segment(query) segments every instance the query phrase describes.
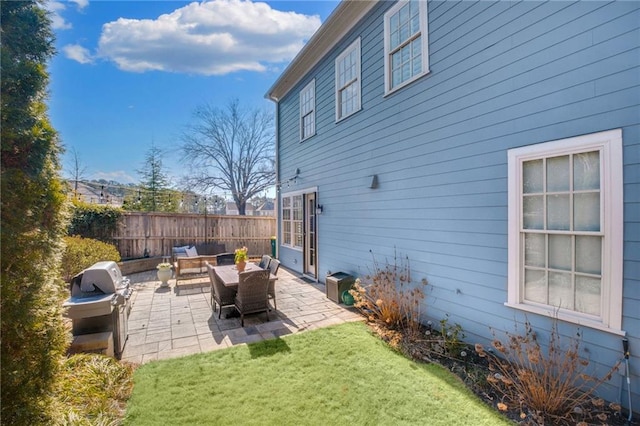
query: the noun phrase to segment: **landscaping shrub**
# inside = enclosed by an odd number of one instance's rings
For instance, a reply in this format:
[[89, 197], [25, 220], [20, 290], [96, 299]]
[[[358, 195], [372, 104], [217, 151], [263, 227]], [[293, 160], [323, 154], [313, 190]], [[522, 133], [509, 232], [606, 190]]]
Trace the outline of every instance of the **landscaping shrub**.
[[488, 359], [490, 372], [486, 380], [501, 397], [502, 401], [497, 407], [504, 411], [515, 408], [520, 410], [520, 417], [524, 419], [530, 416], [538, 424], [573, 424], [577, 421], [602, 416], [602, 420], [606, 420], [606, 414], [600, 413], [605, 401], [593, 397], [595, 389], [604, 382], [611, 379], [612, 374], [618, 369], [619, 362], [602, 377], [598, 378], [586, 373], [589, 361], [579, 356], [580, 342], [578, 338], [571, 338], [566, 346], [562, 345], [561, 337], [557, 329], [557, 321], [554, 321], [545, 353], [530, 324], [526, 320], [524, 334], [516, 334], [506, 333], [505, 343], [494, 336], [492, 343], [494, 351], [488, 351], [480, 344], [474, 345], [478, 355]]
[[75, 236], [71, 237], [65, 237], [64, 241], [66, 245], [62, 259], [62, 275], [64, 280], [68, 282], [72, 277], [98, 261], [112, 261], [119, 262], [121, 258], [119, 253], [114, 245], [93, 239]]
[[412, 283], [408, 256], [403, 262], [395, 255], [393, 264], [380, 265], [374, 260], [374, 268], [373, 273], [364, 277], [365, 279], [357, 278], [353, 289], [349, 291], [354, 297], [354, 306], [360, 310], [370, 321], [379, 321], [384, 323], [387, 327], [405, 330], [410, 335], [417, 333], [420, 327], [420, 310], [424, 295], [422, 287], [428, 284], [424, 278], [418, 286]]
[[109, 243], [113, 241], [113, 237], [117, 230], [118, 223], [124, 211], [120, 208], [107, 205], [90, 204], [74, 199], [71, 219], [67, 230], [69, 235], [78, 235], [87, 238], [92, 238]]

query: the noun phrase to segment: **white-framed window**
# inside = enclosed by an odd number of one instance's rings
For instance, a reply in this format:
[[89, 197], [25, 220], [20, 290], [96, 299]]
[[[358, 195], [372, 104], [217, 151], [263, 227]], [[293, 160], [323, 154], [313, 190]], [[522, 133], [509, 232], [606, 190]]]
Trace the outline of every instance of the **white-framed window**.
[[302, 248], [303, 244], [303, 195], [301, 194], [290, 195], [284, 194], [281, 199], [282, 211], [282, 223], [281, 236], [283, 245], [295, 248]]
[[623, 205], [622, 146], [622, 131], [617, 129], [508, 150], [508, 231], [509, 251], [508, 274], [508, 306], [603, 330], [621, 334], [622, 308]]
[[427, 2], [422, 0], [401, 0], [385, 13], [384, 20], [385, 83], [385, 93], [390, 93], [421, 77], [429, 72]]
[[336, 101], [336, 122], [353, 114], [361, 109], [361, 69], [360, 38], [358, 38], [341, 54], [337, 58], [335, 62], [335, 81], [336, 91], [335, 95]]
[[315, 121], [315, 111], [316, 107], [315, 98], [315, 78], [301, 90], [300, 95], [300, 141], [304, 140], [314, 135], [316, 130]]

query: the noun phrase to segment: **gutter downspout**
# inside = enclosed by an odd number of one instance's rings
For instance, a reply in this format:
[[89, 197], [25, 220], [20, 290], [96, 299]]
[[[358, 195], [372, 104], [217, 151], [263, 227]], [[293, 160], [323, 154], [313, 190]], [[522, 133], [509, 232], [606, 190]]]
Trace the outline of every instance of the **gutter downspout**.
[[276, 193], [274, 210], [276, 221], [276, 233], [275, 256], [277, 259], [279, 256], [279, 246], [278, 242], [279, 240], [278, 236], [282, 234], [280, 233], [279, 210], [279, 206], [281, 205], [280, 198], [279, 181], [280, 183], [279, 156], [279, 100], [267, 94], [267, 98], [275, 103], [275, 116], [274, 120], [275, 128], [275, 161], [274, 163], [275, 171]]

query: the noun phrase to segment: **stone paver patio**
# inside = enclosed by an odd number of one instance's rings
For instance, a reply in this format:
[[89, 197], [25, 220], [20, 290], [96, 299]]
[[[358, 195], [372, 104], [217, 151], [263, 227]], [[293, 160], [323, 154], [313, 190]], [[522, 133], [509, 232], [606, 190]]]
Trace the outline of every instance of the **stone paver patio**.
[[210, 300], [210, 284], [207, 276], [187, 281], [181, 280], [176, 290], [174, 278], [169, 281], [170, 287], [161, 287], [155, 270], [130, 275], [133, 292], [130, 301], [132, 307], [128, 323], [128, 337], [122, 360], [138, 363], [181, 356], [224, 348], [239, 344], [249, 343], [350, 321], [355, 321], [363, 319], [354, 308], [333, 302], [325, 296], [325, 286], [320, 283], [311, 283], [280, 267], [276, 288], [278, 309], [269, 312], [269, 322], [264, 313], [245, 316], [245, 328], [241, 327], [239, 318], [226, 319], [225, 314], [232, 311], [233, 307], [223, 308], [222, 318], [218, 320], [218, 312], [213, 312]]

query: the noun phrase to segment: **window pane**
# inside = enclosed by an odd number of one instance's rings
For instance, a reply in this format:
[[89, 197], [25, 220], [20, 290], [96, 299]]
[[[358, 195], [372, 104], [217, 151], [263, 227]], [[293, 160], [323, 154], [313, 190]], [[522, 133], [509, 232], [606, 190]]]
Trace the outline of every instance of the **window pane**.
[[560, 307], [568, 309], [573, 309], [573, 293], [571, 283], [571, 274], [567, 273], [563, 273], [549, 272], [549, 300], [548, 304], [556, 307]]
[[392, 50], [396, 48], [400, 45], [399, 31], [397, 30], [393, 31], [390, 38], [390, 49]]
[[525, 269], [525, 282], [524, 287], [526, 300], [539, 303], [546, 303], [546, 292], [547, 294], [546, 286], [545, 273], [544, 271]]
[[[411, 29], [411, 34], [414, 34], [420, 31], [419, 18], [419, 13], [415, 13], [411, 20], [411, 26], [410, 31]], [[416, 5], [415, 9], [418, 10], [418, 8]]]
[[602, 271], [602, 250], [601, 246], [602, 242], [602, 237], [576, 236], [576, 271], [585, 273], [601, 275]]
[[401, 25], [409, 20], [410, 16], [410, 4], [407, 4], [401, 8], [399, 12]]
[[601, 305], [601, 280], [596, 278], [576, 276], [576, 305], [575, 309], [578, 311], [593, 315], [600, 315], [601, 311], [600, 307]]
[[422, 60], [421, 56], [417, 56], [416, 58], [415, 56], [412, 62], [412, 74], [415, 75], [420, 74], [422, 71]]
[[401, 83], [402, 82], [401, 77], [401, 73], [400, 69], [395, 69], [393, 72], [393, 74], [392, 85], [395, 86]]
[[390, 21], [390, 31], [392, 32], [396, 31], [399, 25], [399, 15], [397, 14], [395, 14], [391, 16]]
[[408, 80], [411, 76], [411, 71], [410, 64], [408, 63], [402, 65], [402, 81], [404, 81]]
[[397, 69], [400, 66], [401, 62], [401, 58], [399, 53], [396, 53], [392, 55], [392, 65], [393, 69]]
[[587, 190], [600, 189], [600, 176], [599, 151], [591, 152], [574, 155], [574, 190]]
[[535, 160], [533, 161], [527, 161], [523, 163], [523, 193], [539, 193], [543, 192], [543, 160]]
[[401, 25], [399, 33], [400, 41], [402, 43], [409, 39], [410, 34], [410, 30], [409, 23], [404, 23], [406, 24]]
[[568, 191], [570, 190], [569, 181], [569, 155], [547, 159], [547, 191], [551, 192]]
[[523, 201], [524, 217], [524, 221], [523, 225], [525, 229], [544, 229], [544, 225], [543, 196], [526, 196]]
[[547, 197], [547, 229], [552, 230], [570, 230], [570, 210], [569, 195], [552, 195]]
[[577, 231], [592, 231], [596, 232], [600, 231], [600, 206], [599, 193], [574, 194], [574, 229]]
[[525, 234], [525, 266], [546, 267], [546, 262], [545, 235], [541, 234], [529, 234]]
[[403, 64], [404, 64], [410, 61], [411, 55], [410, 45], [407, 45], [402, 48], [400, 52], [401, 52], [401, 60]]
[[571, 236], [561, 235], [549, 235], [549, 268], [571, 271], [572, 269], [572, 251]]

